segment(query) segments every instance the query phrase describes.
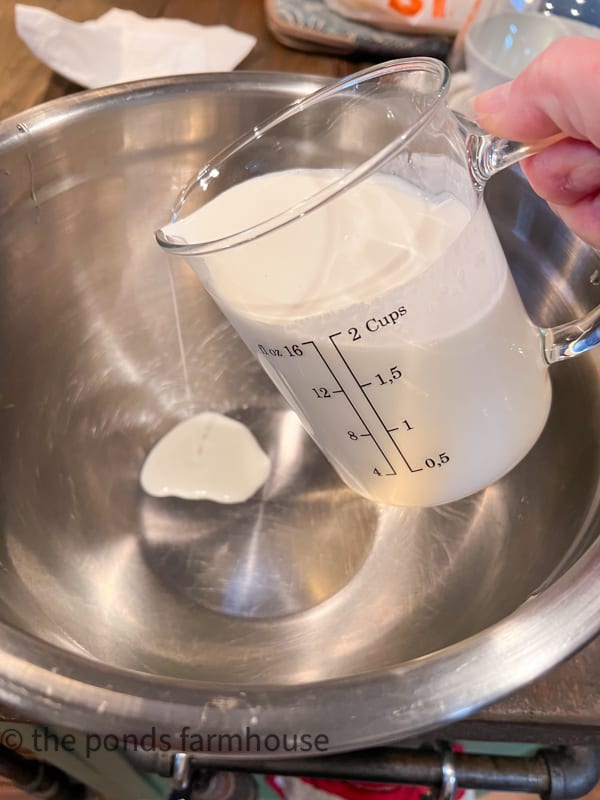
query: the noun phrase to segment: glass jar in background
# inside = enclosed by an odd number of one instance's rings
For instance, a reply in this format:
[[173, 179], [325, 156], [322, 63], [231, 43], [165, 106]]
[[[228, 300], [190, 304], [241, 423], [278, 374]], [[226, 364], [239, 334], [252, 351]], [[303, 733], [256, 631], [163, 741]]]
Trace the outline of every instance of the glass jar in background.
[[449, 61], [452, 71], [466, 70], [476, 93], [512, 79], [520, 72], [553, 41], [564, 36], [579, 35], [600, 39], [600, 3], [596, 0], [476, 0], [466, 21], [456, 38]]

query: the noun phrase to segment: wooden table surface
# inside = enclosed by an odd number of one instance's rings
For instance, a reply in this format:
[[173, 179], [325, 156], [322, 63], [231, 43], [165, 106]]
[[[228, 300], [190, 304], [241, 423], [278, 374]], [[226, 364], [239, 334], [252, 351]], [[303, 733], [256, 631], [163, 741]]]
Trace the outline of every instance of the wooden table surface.
[[[543, 742], [600, 741], [600, 637], [584, 650], [541, 680], [449, 729], [448, 735], [454, 737]], [[335, 57], [311, 55], [292, 50], [278, 44], [266, 27], [262, 0], [121, 0], [117, 5], [150, 16], [182, 18], [203, 24], [223, 23], [257, 36], [258, 43], [239, 69], [292, 71], [337, 76], [349, 73], [365, 65]], [[0, 0], [0, 71], [4, 78], [0, 86], [0, 120], [39, 103], [61, 96], [78, 88], [52, 72], [35, 58], [18, 38], [14, 26], [14, 1]], [[114, 5], [106, 0], [20, 0], [33, 5], [43, 6], [75, 20], [95, 18]]]

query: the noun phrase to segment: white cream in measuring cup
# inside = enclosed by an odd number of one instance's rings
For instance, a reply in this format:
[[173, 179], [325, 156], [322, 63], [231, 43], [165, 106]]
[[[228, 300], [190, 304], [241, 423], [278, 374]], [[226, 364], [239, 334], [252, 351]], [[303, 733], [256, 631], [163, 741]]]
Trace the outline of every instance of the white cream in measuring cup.
[[[435, 505], [466, 496], [508, 472], [532, 446], [545, 425], [551, 402], [551, 387], [538, 329], [528, 319], [483, 203], [474, 213], [450, 194], [427, 198], [399, 177], [377, 173], [306, 216], [242, 246], [200, 256], [189, 256], [190, 263], [348, 486], [378, 502], [401, 505]], [[181, 242], [212, 241], [252, 226], [324, 187], [340, 176], [333, 171], [315, 169], [275, 172], [233, 186], [184, 219], [166, 227], [164, 232]], [[440, 157], [431, 159], [431, 170], [445, 169]]]

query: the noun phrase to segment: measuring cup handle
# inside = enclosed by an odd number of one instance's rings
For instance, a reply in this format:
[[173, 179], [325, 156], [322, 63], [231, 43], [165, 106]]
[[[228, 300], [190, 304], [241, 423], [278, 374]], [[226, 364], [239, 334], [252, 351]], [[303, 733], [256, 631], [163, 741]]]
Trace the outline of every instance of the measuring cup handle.
[[[491, 176], [500, 170], [506, 168], [564, 138], [566, 134], [559, 134], [532, 144], [526, 144], [493, 136], [487, 133], [474, 122], [461, 114], [453, 111], [466, 146], [469, 168], [475, 188], [481, 191]], [[580, 319], [550, 328], [541, 329], [545, 357], [548, 365], [585, 352], [595, 345], [600, 344], [600, 305]]]
[[541, 329], [546, 360], [550, 364], [558, 362], [570, 357], [580, 355], [600, 343], [600, 305], [580, 319], [550, 328]]
[[487, 182], [495, 173], [516, 163], [522, 159], [541, 151], [550, 145], [564, 138], [565, 134], [561, 133], [537, 142], [528, 144], [493, 136], [482, 129], [473, 121], [458, 112], [453, 111], [461, 133], [465, 141], [469, 168], [475, 189], [482, 190]]

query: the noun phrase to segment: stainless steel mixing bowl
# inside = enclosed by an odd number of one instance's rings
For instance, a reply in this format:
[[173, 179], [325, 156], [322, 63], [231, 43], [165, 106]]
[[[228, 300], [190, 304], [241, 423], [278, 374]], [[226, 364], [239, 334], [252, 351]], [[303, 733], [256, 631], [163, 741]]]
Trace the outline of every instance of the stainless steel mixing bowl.
[[[183, 383], [167, 269], [153, 236], [179, 189], [214, 150], [287, 101], [320, 86], [319, 78], [243, 74], [155, 81], [92, 92], [57, 101], [0, 124], [1, 265], [0, 270], [0, 427], [1, 539], [0, 562], [0, 701], [45, 721], [113, 733], [156, 731], [176, 736], [183, 725], [205, 732], [324, 733], [332, 750], [350, 749], [415, 733], [462, 715], [535, 678], [581, 646], [600, 626], [600, 505], [600, 354], [589, 354], [551, 371], [556, 392], [550, 422], [538, 445], [516, 470], [478, 495], [450, 506], [424, 510], [380, 509], [345, 489], [192, 275], [182, 269], [174, 275], [192, 384], [189, 399]], [[239, 506], [152, 499], [137, 484], [140, 467], [151, 445], [178, 420], [204, 408], [222, 411], [246, 422], [274, 459], [272, 478], [257, 497]], [[487, 198], [530, 314], [541, 325], [563, 322], [600, 302], [599, 257], [572, 237], [531, 192], [517, 171], [492, 179]]]

